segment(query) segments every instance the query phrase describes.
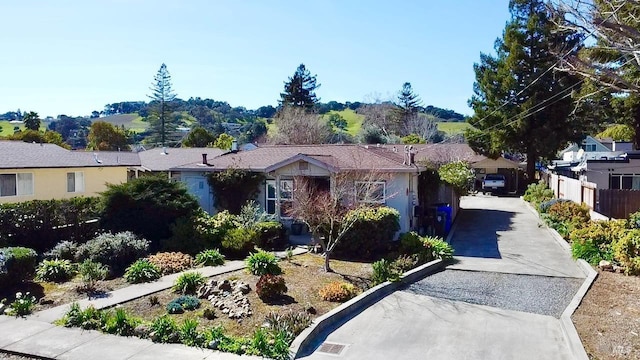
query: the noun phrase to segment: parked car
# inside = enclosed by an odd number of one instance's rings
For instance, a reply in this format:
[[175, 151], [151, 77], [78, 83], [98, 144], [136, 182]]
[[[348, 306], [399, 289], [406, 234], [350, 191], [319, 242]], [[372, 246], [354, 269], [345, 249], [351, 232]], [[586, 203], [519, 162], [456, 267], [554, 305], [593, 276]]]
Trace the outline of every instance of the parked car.
[[486, 192], [493, 193], [504, 193], [506, 190], [506, 180], [504, 175], [500, 174], [488, 174], [483, 178], [482, 185], [482, 191], [486, 193]]

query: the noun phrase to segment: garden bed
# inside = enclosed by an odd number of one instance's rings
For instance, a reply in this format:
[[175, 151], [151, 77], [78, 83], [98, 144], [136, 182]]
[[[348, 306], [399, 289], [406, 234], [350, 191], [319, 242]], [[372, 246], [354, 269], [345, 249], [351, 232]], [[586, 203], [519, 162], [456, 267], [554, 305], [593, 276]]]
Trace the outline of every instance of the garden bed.
[[[214, 309], [216, 316], [213, 320], [206, 319], [201, 316], [204, 309], [209, 308], [213, 309], [212, 303], [205, 299], [201, 299], [200, 309], [170, 316], [180, 323], [187, 318], [196, 318], [201, 329], [222, 325], [230, 336], [244, 336], [251, 335], [253, 331], [264, 323], [265, 316], [272, 312], [280, 313], [289, 311], [298, 312], [306, 312], [311, 311], [312, 318], [319, 316], [338, 306], [340, 304], [322, 300], [318, 293], [323, 286], [334, 281], [348, 281], [363, 290], [370, 286], [371, 265], [367, 263], [358, 263], [336, 260], [330, 262], [335, 273], [328, 273], [323, 270], [324, 259], [320, 255], [310, 254], [304, 254], [293, 258], [289, 261], [285, 260], [279, 262], [288, 290], [285, 296], [270, 302], [265, 302], [258, 297], [255, 291], [259, 276], [252, 275], [243, 270], [213, 277], [208, 280], [236, 280], [249, 284], [251, 290], [247, 295], [253, 315], [238, 320], [229, 318], [218, 309]], [[119, 305], [129, 313], [146, 321], [150, 321], [166, 313], [166, 304], [179, 296], [170, 289]], [[159, 302], [155, 305], [151, 304], [151, 298]]]
[[590, 359], [640, 359], [640, 278], [616, 273], [600, 271], [598, 277], [574, 314], [572, 319]]

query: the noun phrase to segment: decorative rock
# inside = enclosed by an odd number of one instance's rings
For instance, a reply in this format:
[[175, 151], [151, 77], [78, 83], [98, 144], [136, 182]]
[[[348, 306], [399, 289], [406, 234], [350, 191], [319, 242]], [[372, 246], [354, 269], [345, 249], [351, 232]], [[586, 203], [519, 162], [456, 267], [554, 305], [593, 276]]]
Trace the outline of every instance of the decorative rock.
[[53, 300], [45, 297], [44, 297], [39, 300], [39, 302], [42, 306], [43, 305], [53, 304], [54, 302]]
[[208, 343], [208, 348], [213, 350], [217, 350], [218, 348], [219, 342], [217, 340], [213, 340]]
[[613, 266], [610, 261], [605, 260], [601, 260], [598, 265], [598, 268], [604, 271], [614, 271]]
[[222, 281], [212, 280], [198, 290], [199, 297], [208, 299], [214, 307], [218, 309], [232, 319], [242, 319], [242, 317], [251, 316], [250, 304], [246, 296], [251, 290], [250, 286], [246, 283], [234, 280], [232, 281], [226, 280]]
[[240, 293], [244, 295], [248, 294], [251, 290], [250, 286], [249, 285], [245, 283], [240, 283], [236, 288]]
[[616, 273], [623, 273], [624, 271], [624, 267], [616, 265], [613, 265], [612, 271]]
[[139, 325], [134, 328], [134, 335], [141, 338], [146, 338], [148, 335], [149, 337], [151, 336], [150, 327], [146, 325]]
[[306, 312], [313, 315], [317, 313], [316, 308], [310, 305], [308, 305], [305, 309]]

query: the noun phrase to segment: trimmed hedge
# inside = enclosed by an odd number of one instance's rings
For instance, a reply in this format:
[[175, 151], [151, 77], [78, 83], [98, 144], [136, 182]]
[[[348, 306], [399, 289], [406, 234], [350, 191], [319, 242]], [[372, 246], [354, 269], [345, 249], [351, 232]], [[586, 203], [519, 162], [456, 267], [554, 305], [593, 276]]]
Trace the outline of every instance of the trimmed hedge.
[[100, 199], [96, 197], [78, 197], [70, 199], [54, 200], [36, 200], [18, 203], [0, 204], [0, 246], [19, 246], [32, 248], [39, 252], [44, 252], [52, 248], [62, 240], [70, 240], [81, 243], [93, 237], [99, 229], [98, 222], [87, 222], [99, 218], [99, 207]]
[[6, 248], [0, 248], [0, 286], [10, 286], [26, 280], [32, 279], [35, 273], [37, 262], [37, 254], [35, 250], [23, 247], [8, 247]]
[[350, 258], [363, 259], [374, 259], [386, 251], [396, 232], [400, 229], [399, 218], [399, 212], [393, 208], [385, 207], [377, 207], [373, 208], [360, 208], [349, 211], [345, 217], [345, 221], [350, 221], [355, 218], [354, 224], [344, 237], [336, 246], [334, 251], [338, 256]]

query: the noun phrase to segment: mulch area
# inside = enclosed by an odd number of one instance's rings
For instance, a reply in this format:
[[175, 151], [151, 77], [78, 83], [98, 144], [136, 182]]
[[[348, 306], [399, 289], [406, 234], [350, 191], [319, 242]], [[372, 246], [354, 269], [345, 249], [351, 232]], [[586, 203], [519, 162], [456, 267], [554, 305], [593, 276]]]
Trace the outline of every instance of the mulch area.
[[[331, 260], [331, 267], [336, 272], [328, 273], [323, 270], [324, 259], [319, 255], [311, 254], [306, 254], [293, 257], [291, 261], [283, 260], [279, 263], [282, 269], [288, 291], [281, 299], [270, 303], [265, 303], [255, 294], [255, 287], [259, 277], [249, 274], [243, 270], [225, 274], [211, 278], [222, 280], [238, 280], [249, 284], [251, 290], [247, 295], [253, 314], [238, 321], [229, 318], [218, 309], [214, 309], [217, 317], [210, 321], [201, 316], [203, 309], [213, 307], [207, 299], [201, 299], [200, 309], [170, 316], [179, 324], [186, 318], [192, 318], [197, 319], [201, 328], [209, 328], [215, 326], [222, 325], [228, 334], [238, 336], [243, 336], [251, 335], [256, 328], [263, 325], [265, 316], [271, 312], [281, 313], [288, 311], [301, 312], [313, 307], [315, 311], [314, 318], [326, 313], [341, 304], [322, 300], [317, 292], [326, 284], [335, 281], [343, 281], [352, 283], [362, 289], [370, 287], [371, 264], [336, 260]], [[169, 289], [119, 305], [130, 313], [149, 321], [166, 313], [166, 304], [179, 295]], [[159, 304], [152, 304], [151, 297], [155, 298]]]
[[590, 358], [602, 360], [609, 359], [640, 359], [640, 277], [626, 276], [622, 274], [599, 271], [599, 275], [580, 305], [572, 317], [574, 323]]

